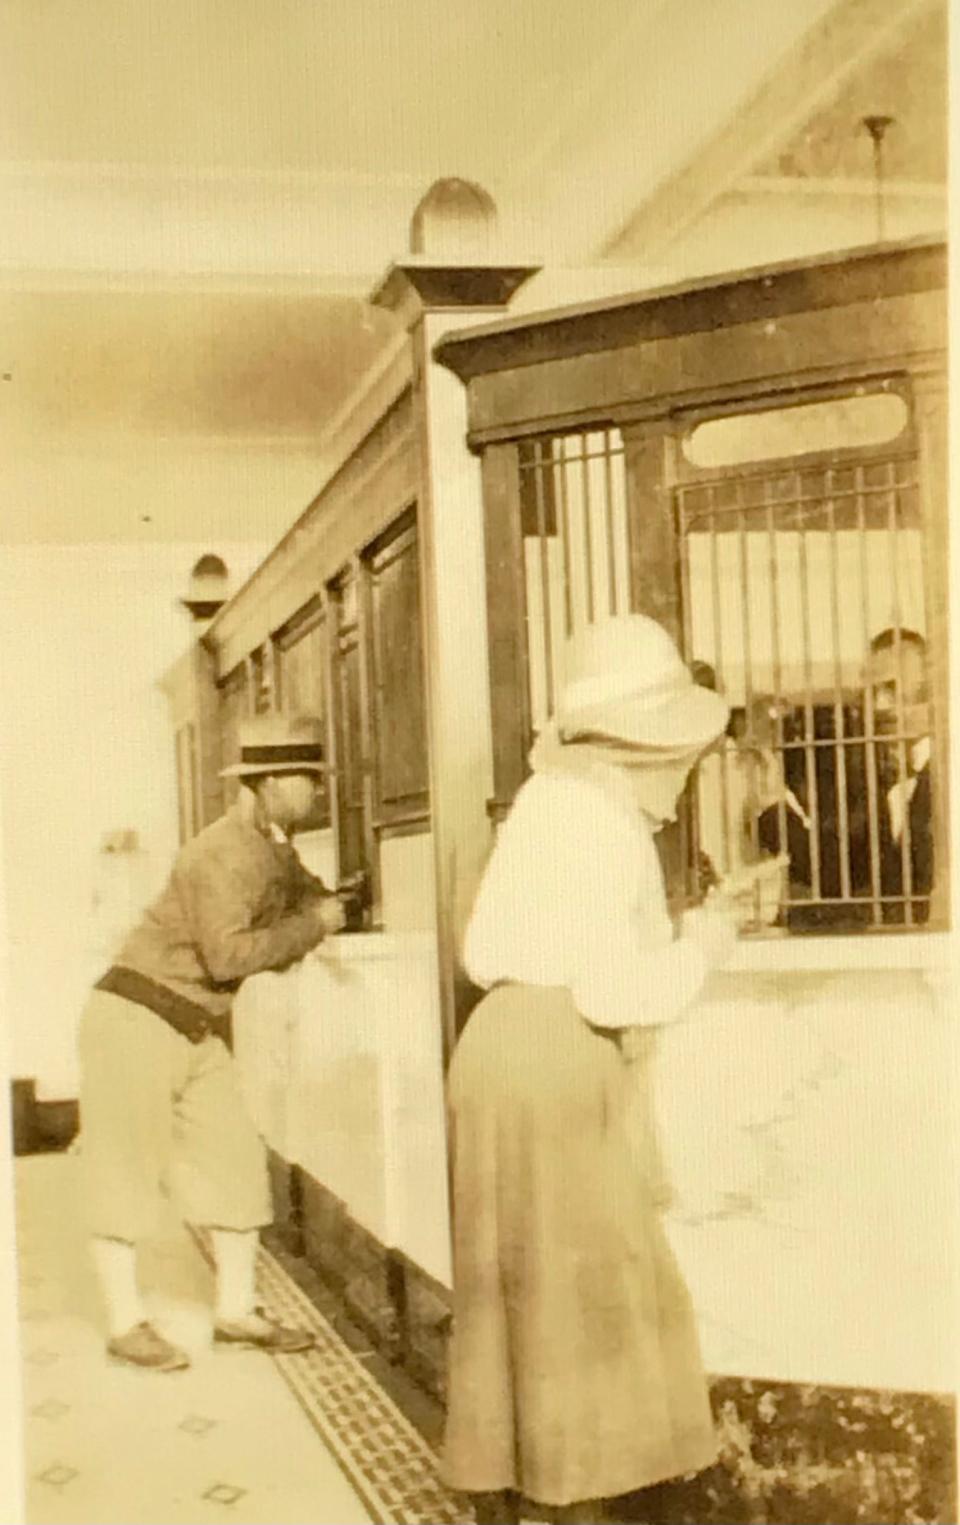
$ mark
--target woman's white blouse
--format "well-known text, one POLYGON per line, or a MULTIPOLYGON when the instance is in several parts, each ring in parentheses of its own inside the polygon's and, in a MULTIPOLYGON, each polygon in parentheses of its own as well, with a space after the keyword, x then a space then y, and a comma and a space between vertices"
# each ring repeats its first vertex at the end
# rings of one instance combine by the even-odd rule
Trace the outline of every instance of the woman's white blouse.
POLYGON ((667 907, 661 867, 650 826, 625 791, 619 798, 616 778, 602 784, 589 775, 544 772, 533 775, 523 786, 500 832, 477 897, 464 940, 464 967, 475 984, 485 989, 502 980, 569 988, 579 1011, 590 1023, 611 1029, 676 1021, 697 994, 709 968, 703 951, 691 937, 676 938, 667 907))

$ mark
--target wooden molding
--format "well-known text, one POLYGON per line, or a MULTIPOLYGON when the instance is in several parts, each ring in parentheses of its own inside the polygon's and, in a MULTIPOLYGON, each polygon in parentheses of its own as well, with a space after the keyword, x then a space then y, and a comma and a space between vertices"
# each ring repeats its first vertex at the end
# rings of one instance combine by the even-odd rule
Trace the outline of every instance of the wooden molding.
POLYGON ((412 256, 391 265, 371 294, 370 299, 373 304, 393 312, 410 328, 425 311, 494 308, 504 308, 524 283, 540 270, 538 266, 516 264, 468 265, 412 256))

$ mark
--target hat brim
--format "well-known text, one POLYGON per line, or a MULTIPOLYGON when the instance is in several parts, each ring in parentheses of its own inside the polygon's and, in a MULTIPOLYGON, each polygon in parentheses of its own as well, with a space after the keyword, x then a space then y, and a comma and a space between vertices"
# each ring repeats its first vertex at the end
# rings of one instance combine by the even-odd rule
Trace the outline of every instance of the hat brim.
POLYGON ((560 728, 566 735, 592 731, 641 747, 667 751, 682 749, 701 750, 720 737, 729 721, 729 709, 725 701, 717 692, 692 684, 688 688, 653 707, 641 698, 593 705, 558 717, 560 728))
POLYGON ((326 765, 313 762, 297 761, 298 762, 252 763, 237 763, 220 770, 218 775, 223 778, 234 777, 238 778, 279 774, 313 773, 323 777, 330 771, 326 765))

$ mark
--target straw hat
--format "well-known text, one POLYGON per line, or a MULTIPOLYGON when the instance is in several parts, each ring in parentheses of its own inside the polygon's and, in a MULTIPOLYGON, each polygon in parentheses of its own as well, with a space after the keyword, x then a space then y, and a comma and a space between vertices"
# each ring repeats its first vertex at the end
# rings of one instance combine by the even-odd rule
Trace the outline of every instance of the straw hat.
POLYGON ((641 747, 669 751, 705 748, 725 730, 729 708, 719 694, 696 684, 668 633, 655 621, 639 613, 613 617, 586 627, 568 643, 565 677, 555 719, 560 734, 566 737, 595 732, 641 747))
POLYGON ((325 772, 322 723, 314 717, 291 718, 275 713, 254 717, 240 728, 240 761, 221 770, 221 777, 245 777, 280 773, 325 772))

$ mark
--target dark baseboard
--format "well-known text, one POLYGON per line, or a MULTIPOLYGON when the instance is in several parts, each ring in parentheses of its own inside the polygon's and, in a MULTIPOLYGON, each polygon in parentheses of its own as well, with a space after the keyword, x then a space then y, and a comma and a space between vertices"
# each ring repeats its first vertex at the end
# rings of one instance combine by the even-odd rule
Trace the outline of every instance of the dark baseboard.
MULTIPOLYGON (((711 1379, 711 1394, 720 1443, 718 1465, 691 1480, 669 1483, 631 1495, 617 1505, 617 1517, 643 1525, 907 1525, 957 1525, 955 1402, 951 1396, 794 1384, 718 1376, 711 1379)), ((264 1238, 287 1271, 359 1354, 396 1403, 433 1446, 442 1435, 447 1340, 451 1321, 451 1294, 396 1250, 384 1246, 352 1219, 344 1203, 306 1173, 275 1157, 270 1162, 277 1222, 264 1238)))
POLYGON ((352 1218, 345 1205, 329 1190, 304 1171, 272 1155, 270 1166, 275 1215, 274 1236, 289 1256, 302 1258, 337 1298, 345 1314, 391 1364, 402 1368, 431 1398, 442 1399, 445 1390, 446 1338, 451 1318, 450 1293, 400 1252, 385 1246, 352 1218))
POLYGON ((711 1380, 711 1396, 721 1449, 718 1464, 695 1478, 650 1488, 624 1501, 623 1518, 649 1525, 845 1525, 868 1522, 872 1525, 948 1525, 956 1521, 955 1403, 952 1397, 717 1377, 711 1380))
POLYGON ((79 1124, 78 1102, 74 1099, 42 1101, 36 1097, 36 1082, 32 1079, 13 1079, 11 1085, 13 1151, 18 1156, 66 1150, 77 1135, 79 1124))
POLYGON ((265 1243, 291 1277, 310 1298, 431 1445, 439 1446, 442 1430, 446 1364, 446 1330, 450 1322, 450 1293, 398 1252, 390 1250, 355 1222, 342 1202, 307 1173, 270 1153, 270 1171, 275 1219, 271 1229, 264 1234, 265 1243))

